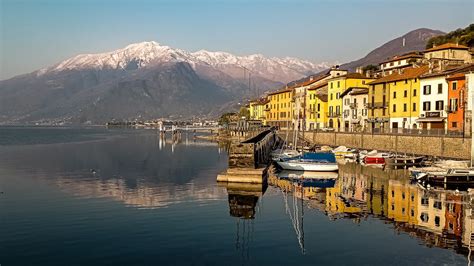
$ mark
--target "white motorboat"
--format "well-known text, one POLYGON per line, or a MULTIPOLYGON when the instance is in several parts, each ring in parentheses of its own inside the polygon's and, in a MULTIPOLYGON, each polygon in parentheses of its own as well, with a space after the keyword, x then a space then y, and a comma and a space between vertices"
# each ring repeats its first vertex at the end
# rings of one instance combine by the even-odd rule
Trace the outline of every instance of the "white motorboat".
POLYGON ((295 157, 289 158, 281 158, 275 162, 283 169, 286 170, 305 171, 328 172, 334 172, 338 171, 338 165, 335 157, 333 153, 329 152, 312 152, 306 153, 295 157))

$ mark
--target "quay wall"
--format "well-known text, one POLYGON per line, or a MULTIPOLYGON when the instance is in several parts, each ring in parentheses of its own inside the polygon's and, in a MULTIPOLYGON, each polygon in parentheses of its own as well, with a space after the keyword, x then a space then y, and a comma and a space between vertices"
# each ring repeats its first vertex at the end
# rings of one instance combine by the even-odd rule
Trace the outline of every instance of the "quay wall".
POLYGON ((352 148, 371 150, 389 151, 409 154, 435 156, 438 157, 458 159, 470 159, 471 138, 467 138, 446 136, 424 136, 408 135, 386 134, 369 134, 333 132, 306 132, 304 136, 306 140, 318 145, 340 146, 344 146, 352 148))

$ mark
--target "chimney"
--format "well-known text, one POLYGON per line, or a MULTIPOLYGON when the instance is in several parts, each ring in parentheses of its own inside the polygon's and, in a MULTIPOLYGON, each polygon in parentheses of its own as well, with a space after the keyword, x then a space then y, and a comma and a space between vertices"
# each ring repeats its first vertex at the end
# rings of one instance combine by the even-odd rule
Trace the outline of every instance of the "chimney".
POLYGON ((406 41, 405 37, 404 39, 403 37, 403 42, 402 46, 405 47, 406 41))

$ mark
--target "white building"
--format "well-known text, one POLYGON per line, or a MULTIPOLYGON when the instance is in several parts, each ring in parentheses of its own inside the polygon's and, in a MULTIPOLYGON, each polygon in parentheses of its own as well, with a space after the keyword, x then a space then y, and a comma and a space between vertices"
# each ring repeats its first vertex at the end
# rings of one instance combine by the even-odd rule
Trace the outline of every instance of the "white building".
POLYGON ((345 129, 349 129, 349 131, 361 131, 365 129, 367 125, 368 115, 367 103, 368 103, 368 88, 350 87, 340 95, 343 101, 342 118, 345 129))
POLYGON ((400 69, 411 67, 413 63, 418 62, 420 62, 424 57, 420 54, 415 52, 411 52, 413 53, 410 53, 398 56, 395 56, 387 60, 380 63, 379 66, 380 71, 383 77, 391 74, 400 69))
POLYGON ((441 72, 437 73, 429 73, 420 77, 420 90, 419 109, 420 107, 419 116, 417 123, 419 124, 419 128, 428 129, 442 129, 447 130, 447 119, 448 115, 446 111, 448 103, 448 83, 446 80, 446 72, 441 72))

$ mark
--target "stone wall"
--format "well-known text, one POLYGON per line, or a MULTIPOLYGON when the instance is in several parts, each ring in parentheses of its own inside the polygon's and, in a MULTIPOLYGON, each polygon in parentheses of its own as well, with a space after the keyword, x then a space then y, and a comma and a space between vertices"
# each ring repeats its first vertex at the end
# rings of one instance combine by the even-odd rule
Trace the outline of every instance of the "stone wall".
POLYGON ((332 132, 320 133, 309 132, 305 133, 305 140, 310 140, 317 145, 344 146, 354 148, 371 150, 390 151, 402 153, 421 155, 427 155, 447 158, 462 159, 470 159, 470 155, 471 139, 467 138, 451 137, 404 135, 395 135, 397 134, 386 135, 347 133, 338 133, 332 132))

